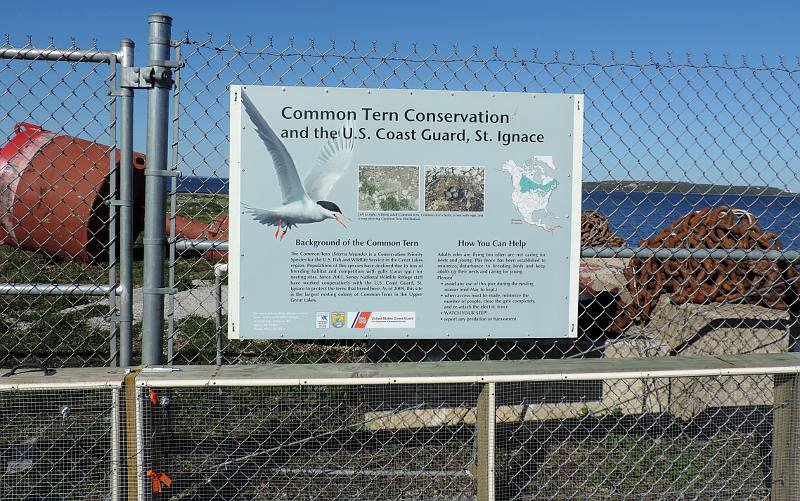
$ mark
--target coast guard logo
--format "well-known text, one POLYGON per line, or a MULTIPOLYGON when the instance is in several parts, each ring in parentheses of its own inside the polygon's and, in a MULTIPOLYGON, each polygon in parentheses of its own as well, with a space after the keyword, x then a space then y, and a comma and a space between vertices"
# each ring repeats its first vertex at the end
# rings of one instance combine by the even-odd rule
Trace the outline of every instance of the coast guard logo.
POLYGON ((370 318, 372 312, 368 311, 357 312, 351 328, 362 329, 366 328, 370 318))
POLYGON ((341 328, 345 326, 346 320, 346 316, 345 312, 331 312, 330 319, 332 327, 337 328, 341 328))

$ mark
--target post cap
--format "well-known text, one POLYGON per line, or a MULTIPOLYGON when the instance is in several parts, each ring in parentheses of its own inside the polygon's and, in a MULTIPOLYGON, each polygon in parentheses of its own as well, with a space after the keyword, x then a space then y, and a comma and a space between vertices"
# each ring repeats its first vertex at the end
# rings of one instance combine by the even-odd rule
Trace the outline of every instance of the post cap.
POLYGON ((167 14, 159 12, 151 13, 148 17, 148 23, 161 23, 171 25, 172 23, 172 17, 167 14))

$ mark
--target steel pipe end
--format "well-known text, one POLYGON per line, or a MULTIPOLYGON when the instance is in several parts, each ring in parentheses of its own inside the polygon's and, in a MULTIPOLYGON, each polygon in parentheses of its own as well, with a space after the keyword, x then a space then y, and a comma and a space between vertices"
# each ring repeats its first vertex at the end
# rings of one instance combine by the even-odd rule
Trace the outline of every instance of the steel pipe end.
POLYGON ((149 14, 148 19, 148 23, 160 23, 170 25, 172 24, 172 17, 167 14, 159 12, 149 14))

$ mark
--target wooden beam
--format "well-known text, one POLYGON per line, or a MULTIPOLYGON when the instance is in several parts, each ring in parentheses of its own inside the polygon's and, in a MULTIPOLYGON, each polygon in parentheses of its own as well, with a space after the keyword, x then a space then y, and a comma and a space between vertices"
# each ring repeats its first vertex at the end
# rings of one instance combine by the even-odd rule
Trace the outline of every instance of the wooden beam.
POLYGON ((776 500, 800 500, 800 375, 786 375, 776 375, 774 379, 773 434, 772 467, 772 484, 771 499, 776 500))
POLYGON ((495 445, 495 426, 496 420, 495 383, 488 383, 483 385, 477 401, 476 431, 477 445, 477 473, 478 501, 495 501, 495 465, 494 461, 495 445))
POLYGON ((227 386, 287 386, 401 384, 529 382, 534 381, 570 381, 640 379, 676 377, 707 377, 791 373, 800 373, 800 353, 761 354, 687 357, 613 358, 562 360, 489 361, 361 364, 278 364, 223 366, 175 366, 166 371, 159 368, 145 368, 136 380, 137 386, 170 387, 227 386))

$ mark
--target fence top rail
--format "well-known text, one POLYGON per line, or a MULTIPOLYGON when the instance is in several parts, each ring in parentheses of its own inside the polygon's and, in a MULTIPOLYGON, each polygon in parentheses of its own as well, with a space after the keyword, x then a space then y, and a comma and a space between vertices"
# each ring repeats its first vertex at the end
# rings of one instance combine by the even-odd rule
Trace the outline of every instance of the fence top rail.
POLYGON ((136 378, 137 386, 172 387, 228 386, 303 386, 388 384, 478 383, 624 379, 777 374, 800 374, 800 353, 779 353, 723 356, 717 357, 657 357, 649 358, 557 360, 443 362, 362 364, 282 364, 215 366, 176 366, 169 368, 145 368, 136 378))
POLYGON ((581 257, 588 258, 629 258, 684 259, 718 259, 783 261, 794 262, 800 260, 800 252, 793 250, 728 249, 682 248, 621 247, 581 247, 581 257))
MULTIPOLYGON (((56 373, 50 376, 45 376, 40 370, 28 369, 21 369, 11 376, 7 377, 0 377, 0 391, 63 389, 81 389, 114 387, 118 388, 122 386, 126 372, 126 368, 98 367, 89 368, 62 368, 56 369, 56 373)), ((0 374, 6 374, 11 369, 0 369, 0 374)))
POLYGON ((66 295, 89 296, 102 296, 107 295, 116 289, 116 285, 92 284, 58 284, 36 283, 23 284, 21 283, 0 283, 0 295, 66 295))
MULTIPOLYGON (((581 258, 629 258, 684 259, 705 259, 760 260, 793 262, 800 261, 800 251, 792 250, 730 249, 680 248, 622 247, 610 247, 595 246, 581 248, 581 258)), ((225 240, 185 239, 176 239, 174 243, 177 252, 214 250, 223 251, 229 251, 229 242, 225 240)))
POLYGON ((23 60, 87 62, 102 63, 111 61, 115 59, 119 59, 121 55, 119 51, 107 51, 95 49, 83 50, 75 48, 62 49, 50 47, 45 48, 27 47, 12 47, 0 45, 0 59, 23 60))

